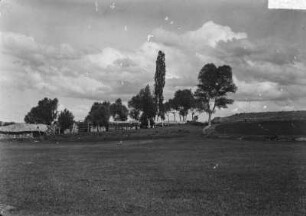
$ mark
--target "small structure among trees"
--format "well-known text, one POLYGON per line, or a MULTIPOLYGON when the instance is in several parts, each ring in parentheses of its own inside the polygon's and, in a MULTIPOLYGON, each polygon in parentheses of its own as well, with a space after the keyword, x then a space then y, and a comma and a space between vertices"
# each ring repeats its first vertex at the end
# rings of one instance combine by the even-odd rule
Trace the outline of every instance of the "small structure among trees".
POLYGON ((5 126, 0 126, 0 138, 35 138, 44 135, 48 132, 48 126, 44 124, 33 124, 19 123, 16 123, 5 126))

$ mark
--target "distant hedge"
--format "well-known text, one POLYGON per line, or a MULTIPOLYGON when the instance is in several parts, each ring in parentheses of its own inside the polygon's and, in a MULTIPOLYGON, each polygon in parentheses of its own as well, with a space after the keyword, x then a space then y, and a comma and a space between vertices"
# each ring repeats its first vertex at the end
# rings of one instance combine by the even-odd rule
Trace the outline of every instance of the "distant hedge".
POLYGON ((203 122, 191 121, 187 121, 187 124, 196 126, 200 126, 204 127, 208 125, 208 123, 207 122, 203 122))

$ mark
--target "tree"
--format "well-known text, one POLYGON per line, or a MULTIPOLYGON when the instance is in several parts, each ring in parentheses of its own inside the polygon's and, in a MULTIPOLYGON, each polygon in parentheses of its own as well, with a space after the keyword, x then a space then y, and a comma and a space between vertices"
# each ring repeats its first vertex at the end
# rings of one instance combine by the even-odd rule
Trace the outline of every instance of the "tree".
POLYGON ((135 110, 134 108, 130 110, 129 114, 131 118, 136 120, 139 121, 140 119, 140 111, 136 109, 135 110))
POLYGON ((150 121, 150 125, 155 122, 154 121, 153 118, 155 117, 156 111, 154 104, 153 96, 152 96, 149 85, 148 85, 143 89, 141 89, 139 93, 135 96, 131 98, 131 99, 128 103, 129 106, 137 111, 141 112, 141 114, 140 118, 142 126, 148 126, 150 121))
POLYGON ((99 127, 105 126, 107 132, 109 128, 110 109, 110 103, 108 102, 98 103, 100 102, 95 102, 92 106, 90 111, 88 115, 85 119, 85 121, 90 122, 94 125, 93 126, 97 127, 99 132, 99 127))
POLYGON ((165 79, 166 69, 165 60, 165 56, 164 52, 160 51, 159 50, 158 55, 156 62, 156 70, 154 80, 155 80, 154 91, 154 100, 156 107, 156 111, 157 117, 162 117, 160 118, 164 119, 164 115, 163 102, 164 99, 163 94, 163 89, 165 85, 165 79))
POLYGON ((183 116, 183 120, 185 121, 188 114, 189 109, 191 109, 194 105, 194 97, 190 89, 185 89, 183 90, 178 90, 176 91, 174 96, 173 103, 174 107, 178 110, 180 115, 183 116))
POLYGON ((32 108, 27 114, 24 119, 24 120, 26 123, 35 124, 45 124, 50 125, 53 123, 57 116, 58 99, 56 98, 53 99, 45 98, 39 101, 37 106, 32 108))
POLYGON ((128 101, 128 107, 131 108, 130 113, 129 112, 130 117, 136 120, 140 120, 140 113, 142 109, 141 100, 139 93, 138 95, 134 96, 129 100, 131 101, 128 101))
POLYGON ((195 116, 196 112, 200 112, 199 113, 203 112, 203 107, 201 106, 203 106, 200 100, 195 98, 194 97, 194 101, 193 105, 190 110, 191 110, 192 117, 192 121, 197 121, 198 117, 199 116, 195 116))
POLYGON ((198 87, 195 93, 195 97, 200 101, 200 108, 209 114, 208 120, 208 124, 211 125, 211 117, 214 112, 216 108, 227 108, 227 104, 233 104, 234 100, 227 98, 227 93, 236 93, 237 87, 233 82, 232 75, 232 71, 231 67, 227 65, 221 66, 217 68, 214 64, 206 64, 199 73, 198 78, 199 82, 198 87))
POLYGON ((74 117, 72 113, 69 110, 65 109, 59 114, 58 119, 58 123, 60 127, 61 133, 62 133, 67 129, 71 129, 73 125, 74 121, 74 117))
POLYGON ((126 106, 122 104, 122 102, 120 98, 116 100, 115 103, 111 104, 110 107, 110 113, 113 117, 115 121, 126 121, 128 117, 128 110, 126 106))

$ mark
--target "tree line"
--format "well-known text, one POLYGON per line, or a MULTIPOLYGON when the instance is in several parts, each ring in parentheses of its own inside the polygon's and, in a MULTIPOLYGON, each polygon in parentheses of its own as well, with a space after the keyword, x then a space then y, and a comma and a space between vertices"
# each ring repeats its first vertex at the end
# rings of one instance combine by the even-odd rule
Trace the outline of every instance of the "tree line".
MULTIPOLYGON (((66 109, 60 112, 57 111, 58 107, 58 99, 56 98, 53 99, 45 98, 38 102, 38 105, 32 108, 27 114, 24 119, 25 122, 31 124, 45 124, 47 125, 56 124, 60 127, 60 132, 63 133, 67 129, 71 129, 74 123, 74 116, 72 112, 66 109)), ((107 102, 98 103, 100 102, 95 102, 92 106, 89 112, 84 121, 89 122, 99 129, 99 127, 106 127, 108 131, 109 119, 111 115, 115 121, 126 121, 128 118, 128 111, 127 107, 123 105, 120 98, 113 103, 107 102)))
MULTIPOLYGON (((228 93, 236 93, 237 87, 233 82, 231 66, 225 65, 218 67, 211 63, 203 66, 198 75, 198 84, 194 93, 191 89, 176 90, 173 97, 164 102, 163 90, 165 86, 166 67, 165 60, 165 53, 159 50, 156 62, 156 69, 154 79, 154 89, 152 93, 149 85, 146 86, 128 101, 128 109, 119 97, 113 104, 108 101, 98 102, 94 102, 88 114, 83 121, 90 123, 99 129, 99 127, 104 127, 108 132, 110 116, 116 121, 126 121, 128 117, 140 121, 142 127, 152 127, 156 121, 160 119, 164 121, 167 115, 168 120, 171 113, 172 113, 175 121, 178 112, 180 120, 186 121, 187 116, 190 112, 193 120, 197 120, 196 113, 206 112, 208 115, 208 124, 211 124, 212 114, 216 112, 216 109, 225 108, 235 100, 228 98, 228 93)), ((53 99, 45 98, 38 102, 37 106, 32 108, 24 119, 26 123, 40 123, 49 125, 57 121, 60 127, 63 131, 71 127, 74 121, 74 117, 72 113, 66 109, 59 113, 57 111, 58 101, 57 97, 53 99)))
POLYGON ((138 94, 129 100, 128 105, 131 110, 130 115, 133 119, 140 120, 141 124, 146 127, 152 126, 155 120, 161 119, 165 121, 165 116, 169 117, 171 112, 174 116, 174 120, 176 117, 176 113, 178 112, 180 120, 186 121, 187 116, 191 111, 192 120, 197 120, 195 113, 207 112, 208 116, 208 123, 210 126, 212 114, 215 113, 217 108, 227 108, 229 104, 233 104, 234 100, 229 98, 228 97, 228 93, 235 93, 238 87, 234 84, 232 76, 232 70, 230 66, 226 65, 218 67, 211 63, 203 66, 198 75, 198 83, 196 91, 194 92, 190 89, 177 90, 172 98, 164 102, 163 89, 165 85, 165 76, 166 72, 165 55, 162 51, 159 51, 156 62, 156 70, 154 80, 154 93, 152 94, 149 85, 140 90, 138 94))

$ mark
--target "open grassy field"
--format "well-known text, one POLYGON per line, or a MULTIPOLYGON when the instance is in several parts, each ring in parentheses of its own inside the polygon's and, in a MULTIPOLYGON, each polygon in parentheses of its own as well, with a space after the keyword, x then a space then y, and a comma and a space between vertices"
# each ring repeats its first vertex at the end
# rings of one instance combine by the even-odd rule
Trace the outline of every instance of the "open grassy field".
POLYGON ((15 210, 3 214, 12 215, 112 215, 306 215, 306 143, 300 142, 265 142, 209 139, 191 134, 184 137, 165 139, 148 139, 120 141, 78 142, 0 142, 0 207, 7 205, 13 206, 15 210))

